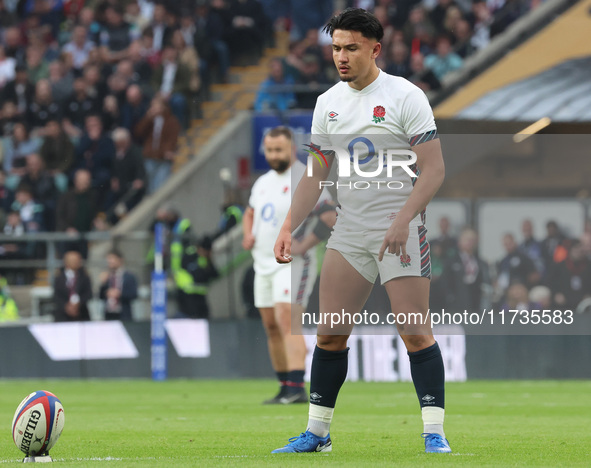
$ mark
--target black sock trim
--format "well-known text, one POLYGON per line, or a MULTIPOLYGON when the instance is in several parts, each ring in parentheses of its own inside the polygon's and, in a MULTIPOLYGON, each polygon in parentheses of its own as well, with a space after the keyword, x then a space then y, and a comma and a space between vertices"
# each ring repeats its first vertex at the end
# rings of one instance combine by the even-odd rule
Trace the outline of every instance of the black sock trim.
POLYGON ((414 352, 407 352, 411 363, 421 363, 429 360, 441 354, 441 352, 437 342, 431 346, 421 350, 414 352))
POLYGON ((316 346, 314 352, 314 357, 318 359, 325 360, 338 360, 343 358, 343 357, 348 355, 349 348, 348 347, 344 350, 340 351, 332 351, 323 349, 316 346))

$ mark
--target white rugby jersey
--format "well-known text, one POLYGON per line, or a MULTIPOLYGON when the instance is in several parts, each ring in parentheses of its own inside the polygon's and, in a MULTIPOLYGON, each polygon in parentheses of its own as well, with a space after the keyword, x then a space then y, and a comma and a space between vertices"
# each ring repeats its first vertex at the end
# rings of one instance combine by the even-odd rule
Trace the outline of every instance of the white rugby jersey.
MULTIPOLYGON (((255 244, 252 250, 252 254, 254 261, 254 269, 257 274, 273 274, 281 265, 275 259, 273 250, 276 240, 290 207, 293 193, 292 182, 294 191, 305 170, 305 165, 298 160, 287 170, 281 174, 272 169, 258 179, 252 187, 249 205, 254 211, 254 217, 252 233, 255 237, 255 244)), ((316 206, 316 208, 332 199, 327 190, 323 190, 316 206)), ((305 235, 309 232, 311 225, 309 216, 300 226, 305 229, 305 235)))
MULTIPOLYGON (((385 167, 379 174, 380 163, 385 164, 386 156, 380 161, 378 157, 379 150, 409 150, 412 146, 436 137, 437 133, 433 113, 426 96, 418 87, 403 78, 389 75, 380 70, 379 76, 369 85, 360 91, 352 88, 345 82, 339 82, 319 97, 313 114, 312 131, 312 144, 320 147, 335 146, 346 149, 349 155, 358 150, 358 167, 364 173, 379 172, 376 176, 364 177, 355 171, 353 161, 349 160, 350 174, 347 178, 339 176, 337 193, 339 205, 337 227, 350 231, 382 230, 388 229, 396 215, 403 206, 411 192, 415 180, 400 167, 394 167, 389 178, 385 167)), ((423 218, 419 215, 411 221, 411 226, 421 225, 423 218)), ((408 155, 395 157, 400 161, 409 159, 408 155)), ((412 171, 418 174, 416 166, 412 171)))

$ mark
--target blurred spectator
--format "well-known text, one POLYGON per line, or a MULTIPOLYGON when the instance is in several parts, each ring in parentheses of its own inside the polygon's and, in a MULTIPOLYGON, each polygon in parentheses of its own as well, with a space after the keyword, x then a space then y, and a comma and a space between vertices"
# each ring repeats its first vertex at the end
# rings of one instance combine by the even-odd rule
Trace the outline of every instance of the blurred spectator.
POLYGON ((503 32, 515 21, 521 16, 527 12, 530 6, 530 2, 521 0, 505 0, 502 6, 494 12, 494 20, 490 29, 490 36, 491 38, 503 32))
MULTIPOLYGON (((431 19, 427 16, 427 12, 423 6, 417 5, 410 12, 406 23, 403 29, 404 39, 407 44, 411 44, 416 37, 425 36, 432 39, 435 35, 436 29, 441 29, 434 25, 431 19)), ((437 10, 433 10, 432 13, 436 11, 437 10)), ((441 21, 443 21, 442 17, 441 21)))
POLYGON ((410 63, 411 75, 408 79, 425 92, 433 90, 437 90, 441 89, 441 84, 433 72, 424 66, 424 57, 419 51, 411 56, 410 63))
POLYGON ((179 65, 184 65, 190 72, 190 76, 189 89, 191 93, 195 93, 200 89, 199 64, 199 58, 196 49, 192 46, 187 44, 181 31, 178 29, 172 33, 171 44, 176 50, 178 54, 178 61, 179 65))
POLYGON ((101 112, 102 122, 104 131, 108 133, 115 129, 120 123, 120 113, 118 100, 115 95, 110 94, 110 95, 105 96, 101 112))
MULTIPOLYGON (((290 43, 287 56, 282 59, 282 72, 285 79, 290 79, 294 82, 301 82, 304 72, 305 67, 304 58, 306 51, 306 42, 302 40, 303 41, 297 41, 290 43)), ((334 69, 334 63, 332 57, 332 44, 330 47, 330 67, 334 69)))
POLYGON ((52 61, 49 65, 49 81, 51 88, 51 94, 54 100, 61 104, 69 97, 73 87, 74 77, 73 73, 69 70, 63 60, 59 59, 52 61))
POLYGON ((131 132, 147 112, 150 103, 148 98, 144 94, 141 89, 136 83, 127 88, 125 101, 122 104, 120 112, 121 126, 125 128, 131 132))
POLYGON ((549 310, 553 306, 552 295, 552 291, 546 286, 539 285, 532 288, 529 293, 529 298, 530 302, 534 304, 537 309, 545 310, 549 310))
POLYGON ((138 295, 138 289, 137 280, 134 274, 125 270, 124 263, 124 259, 121 253, 116 250, 111 250, 106 257, 108 267, 108 271, 101 273, 99 297, 104 301, 104 312, 105 320, 111 320, 132 321, 132 301, 136 299, 138 295))
POLYGON ((46 79, 40 79, 35 86, 35 94, 27 109, 27 121, 28 123, 34 131, 40 129, 46 125, 49 120, 59 120, 61 116, 60 106, 58 102, 56 102, 52 95, 51 86, 50 82, 46 79))
POLYGON ((431 310, 444 309, 446 305, 447 288, 445 278, 443 275, 444 271, 444 267, 446 260, 443 255, 443 250, 440 244, 436 242, 430 242, 431 275, 431 279, 429 301, 429 306, 431 310))
MULTIPOLYGON (((92 188, 92 183, 90 171, 83 169, 78 169, 74 175, 74 184, 73 188, 59 198, 57 207, 56 230, 60 232, 66 232, 74 234, 83 233, 91 231, 95 221, 98 211, 98 206, 96 194, 92 188)), ((87 245, 85 241, 74 241, 66 244, 66 248, 80 251, 84 258, 87 254, 87 245)))
POLYGON ((591 263, 584 253, 583 247, 579 241, 575 240, 571 245, 566 259, 557 264, 550 281, 551 288, 554 292, 554 300, 557 306, 563 309, 575 310, 577 306, 584 298, 591 297, 591 263))
POLYGON ((18 114, 16 105, 10 101, 4 101, 0 109, 0 137, 4 137, 12 135, 14 126, 21 118, 18 114))
POLYGON ((159 65, 161 61, 161 51, 153 49, 153 31, 151 27, 147 27, 142 33, 140 39, 140 53, 145 61, 153 68, 159 65))
POLYGON ((86 87, 86 93, 90 99, 94 99, 97 104, 102 102, 102 101, 109 91, 105 77, 111 73, 112 69, 99 61, 99 62, 86 65, 83 71, 83 76, 86 87))
POLYGON ((450 38, 446 35, 442 35, 437 38, 436 45, 436 54, 430 55, 425 58, 425 66, 433 71, 433 72, 440 81, 449 73, 462 67, 463 61, 461 57, 452 51, 450 38))
POLYGON ((31 188, 33 197, 43 208, 43 213, 42 224, 46 230, 52 231, 55 227, 55 213, 59 192, 54 181, 54 177, 45 169, 43 161, 38 153, 34 153, 27 156, 26 167, 26 172, 20 180, 19 184, 31 188))
POLYGON ((464 59, 473 53, 476 49, 472 42, 473 32, 469 22, 464 19, 459 19, 455 24, 455 26, 452 32, 455 40, 454 51, 463 59, 464 59))
POLYGON ((18 308, 15 301, 11 297, 7 286, 7 282, 5 278, 0 274, 0 323, 4 322, 15 321, 19 319, 19 315, 18 308))
POLYGON ((490 29, 493 22, 493 17, 487 5, 486 0, 473 0, 472 7, 472 13, 471 17, 473 29, 474 32, 470 43, 478 50, 485 48, 490 42, 491 32, 490 34, 490 29))
POLYGON ((511 285, 507 290, 504 303, 501 307, 506 310, 517 310, 521 311, 523 310, 530 311, 536 309, 537 305, 530 301, 528 288, 522 283, 517 282, 511 285))
POLYGON ((295 96, 292 91, 277 89, 282 86, 295 84, 290 77, 284 77, 282 65, 280 58, 274 58, 269 63, 269 76, 261 85, 258 91, 254 107, 256 111, 262 111, 275 110, 284 112, 295 105, 295 96))
POLYGON ((6 55, 15 59, 18 64, 25 64, 25 53, 24 46, 25 42, 22 34, 20 28, 16 26, 5 28, 3 36, 6 55))
POLYGON ((209 309, 207 299, 209 282, 218 277, 218 273, 211 259, 212 243, 210 238, 204 237, 197 247, 191 245, 184 249, 180 239, 176 238, 171 246, 171 269, 177 288, 177 299, 179 310, 178 317, 198 318, 205 319, 209 318, 209 309))
POLYGON ((63 256, 64 266, 56 276, 53 285, 54 309, 53 314, 56 322, 77 321, 86 321, 90 320, 87 304, 92 297, 92 287, 90 278, 83 266, 83 259, 79 252, 75 251, 68 251, 63 256))
POLYGON ((15 25, 18 23, 18 18, 13 9, 8 10, 6 5, 6 1, 11 2, 14 4, 16 3, 14 0, 0 0, 0 28, 5 29, 15 25))
POLYGON ((22 122, 15 123, 12 136, 3 137, 1 142, 3 157, 3 169, 8 176, 12 174, 21 176, 25 173, 26 157, 30 154, 38 151, 41 143, 41 139, 34 137, 30 137, 27 126, 22 122))
POLYGON ((132 66, 133 72, 132 82, 138 84, 145 90, 149 88, 152 76, 152 68, 142 54, 142 47, 140 41, 134 41, 130 46, 128 50, 128 58, 132 66))
POLYGON ((29 79, 28 71, 24 64, 17 64, 15 70, 15 79, 7 83, 2 91, 2 99, 13 103, 17 108, 17 114, 24 114, 33 98, 35 93, 35 88, 29 79))
POLYGON ((0 91, 6 84, 6 83, 11 81, 15 78, 16 70, 15 72, 16 65, 16 61, 13 57, 6 57, 4 45, 0 44, 0 91))
POLYGON ((442 32, 444 29, 445 18, 446 18, 448 11, 451 7, 456 7, 454 0, 437 0, 437 3, 434 7, 430 12, 429 16, 434 26, 438 32, 442 32))
POLYGON ((214 63, 218 68, 218 79, 224 83, 227 79, 228 70, 230 66, 230 52, 227 44, 224 40, 227 25, 224 19, 224 12, 219 7, 213 8, 216 5, 223 4, 224 0, 212 0, 212 9, 206 0, 198 0, 196 9, 195 30, 193 43, 196 48, 202 63, 202 76, 208 84, 211 79, 214 63))
POLYGON ((497 269, 497 286, 500 291, 506 291, 509 286, 515 283, 521 283, 529 286, 533 286, 539 281, 540 275, 537 271, 534 264, 529 257, 520 251, 513 235, 511 234, 505 234, 503 237, 503 243, 506 253, 505 257, 500 262, 497 269))
POLYGON ((192 72, 186 65, 179 62, 179 57, 178 52, 173 46, 166 46, 162 53, 162 62, 160 66, 155 69, 153 76, 153 86, 168 103, 176 119, 185 127, 187 123, 187 101, 191 95, 191 88, 192 72))
POLYGON ((49 78, 49 73, 48 63, 43 55, 44 51, 40 47, 30 46, 26 50, 26 59, 28 75, 31 82, 35 85, 40 80, 49 78))
MULTIPOLYGON (((549 221, 546 225, 547 236, 542 242, 542 253, 545 265, 549 269, 555 260, 554 256, 556 249, 566 240, 566 236, 561 231, 558 225, 555 221, 549 221)), ((558 261, 564 260, 562 259, 558 261)))
POLYGON ((156 51, 161 51, 164 47, 170 43, 170 40, 173 30, 166 22, 167 9, 163 2, 155 3, 151 25, 153 36, 152 48, 156 51))
POLYGON ((144 196, 146 188, 146 174, 144 166, 144 161, 140 149, 133 144, 130 133, 126 128, 119 128, 114 131, 112 136, 116 149, 114 165, 110 191, 107 197, 106 208, 113 211, 111 222, 115 222, 138 204, 144 196))
MULTIPOLYGON (((132 31, 138 31, 142 30, 150 24, 150 17, 146 16, 142 10, 139 4, 138 0, 131 0, 126 4, 125 9, 124 20, 131 25, 132 31)), ((148 3, 144 0, 140 0, 143 4, 148 3)))
POLYGON ((439 235, 433 242, 440 244, 443 252, 443 257, 448 258, 456 255, 457 248, 457 239, 450 232, 451 228, 451 224, 449 218, 444 216, 439 219, 439 228, 440 232, 439 235))
POLYGON ((119 6, 112 5, 108 5, 105 10, 105 24, 100 33, 100 45, 103 49, 108 62, 117 62, 125 57, 129 46, 134 38, 132 32, 130 25, 123 20, 123 13, 119 6))
POLYGON ((3 170, 0 169, 0 226, 4 225, 6 214, 12 202, 11 196, 10 192, 6 186, 6 175, 3 170))
POLYGON ((80 136, 84 127, 84 117, 99 110, 99 104, 97 99, 88 95, 88 83, 84 78, 80 77, 74 80, 71 94, 64 105, 63 120, 64 129, 69 136, 76 137, 80 136))
POLYGON ((481 308, 482 294, 483 285, 490 283, 490 280, 487 266, 479 257, 477 253, 478 235, 473 229, 466 229, 460 235, 458 242, 458 252, 450 259, 446 263, 443 274, 443 278, 447 285, 447 291, 446 306, 454 310, 463 310, 476 311, 481 308))
POLYGON ((143 152, 145 167, 148 179, 148 192, 153 193, 161 187, 170 175, 172 162, 176 152, 181 127, 177 119, 170 111, 167 105, 160 97, 156 97, 152 101, 149 109, 144 117, 137 125, 135 129, 136 138, 144 141, 143 152))
POLYGON ((389 51, 390 55, 388 65, 385 70, 386 73, 408 79, 411 74, 411 70, 409 66, 409 60, 408 62, 409 54, 408 48, 403 42, 393 42, 389 51))
POLYGON ((115 152, 115 147, 111 138, 103 132, 103 125, 100 116, 96 115, 88 115, 85 120, 85 125, 86 129, 75 149, 75 161, 73 166, 75 170, 80 169, 87 169, 92 175, 92 186, 97 190, 97 194, 100 202, 108 189, 109 190, 115 152))
POLYGON ((88 59, 89 54, 96 46, 92 41, 88 39, 88 33, 87 28, 83 25, 78 25, 74 27, 72 34, 71 41, 64 45, 62 50, 72 56, 73 66, 76 70, 81 71, 88 59))
MULTIPOLYGON (((3 227, 2 233, 5 235, 17 238, 25 234, 25 227, 21 219, 18 211, 9 211, 6 217, 6 221, 3 227)), ((0 244, 0 258, 5 259, 25 259, 28 255, 27 243, 23 242, 9 242, 4 244, 0 244)))
POLYGON ((542 248, 542 244, 534 238, 533 225, 531 219, 527 219, 522 222, 522 232, 524 240, 522 242, 519 249, 528 256, 532 261, 540 274, 544 274, 544 261, 542 248))
POLYGON ((44 206, 34 199, 33 189, 29 186, 24 184, 20 184, 15 191, 15 199, 11 206, 11 210, 19 213, 21 222, 24 226, 27 233, 33 233, 45 231, 44 220, 44 206))
MULTIPOLYGON (((65 174, 69 173, 71 167, 74 161, 74 145, 64 131, 60 122, 54 119, 47 122, 44 132, 43 142, 39 151, 40 156, 44 162, 46 169, 56 176, 58 173, 65 174)), ((63 191, 66 187, 58 180, 59 176, 56 178, 59 188, 63 191)))
POLYGON ((228 45, 231 55, 233 63, 237 65, 249 65, 256 59, 261 56, 264 42, 264 32, 266 29, 266 19, 261 4, 256 0, 230 0, 228 3, 228 16, 230 27, 226 30, 225 39, 228 45))

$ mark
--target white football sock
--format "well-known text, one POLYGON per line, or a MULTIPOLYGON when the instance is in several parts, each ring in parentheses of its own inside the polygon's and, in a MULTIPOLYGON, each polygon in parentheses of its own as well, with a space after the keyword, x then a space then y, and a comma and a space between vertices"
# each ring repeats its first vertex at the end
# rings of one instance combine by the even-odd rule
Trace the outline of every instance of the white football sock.
POLYGON ((445 434, 443 429, 444 415, 444 409, 439 407, 422 407, 422 417, 424 425, 424 433, 433 433, 438 434, 445 438, 445 434))
POLYGON ((309 404, 309 418, 307 430, 311 432, 319 437, 323 438, 328 435, 333 415, 334 408, 325 407, 313 404, 309 404))

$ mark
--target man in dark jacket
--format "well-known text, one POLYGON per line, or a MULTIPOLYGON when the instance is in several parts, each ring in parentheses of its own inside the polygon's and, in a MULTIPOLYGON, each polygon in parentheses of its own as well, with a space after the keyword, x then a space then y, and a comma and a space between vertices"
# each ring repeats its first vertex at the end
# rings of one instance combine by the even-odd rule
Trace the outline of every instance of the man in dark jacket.
MULTIPOLYGON (((74 187, 60 198, 58 202, 57 211, 56 230, 60 232, 66 232, 74 234, 87 232, 91 230, 98 210, 97 198, 91 186, 91 173, 83 168, 75 172, 74 181, 74 187)), ((85 258, 87 250, 87 245, 85 241, 68 243, 67 250, 79 250, 85 258)))
POLYGON ((138 294, 138 287, 136 277, 130 272, 124 270, 124 260, 122 254, 116 250, 111 250, 107 255, 108 270, 101 275, 100 298, 105 302, 105 320, 111 320, 132 321, 132 301, 136 299, 138 294))
POLYGON ((114 143, 110 137, 103 133, 103 124, 100 116, 96 115, 90 115, 86 117, 85 125, 86 130, 76 147, 74 169, 87 169, 92 175, 92 186, 96 189, 100 199, 105 194, 109 187, 112 173, 112 169, 115 151, 114 143))
POLYGON ((75 321, 86 321, 90 320, 87 304, 92 297, 92 290, 91 281, 83 266, 82 258, 79 252, 73 251, 67 251, 64 256, 64 266, 54 280, 54 317, 56 322, 75 321))
POLYGON ((109 221, 115 223, 123 216, 140 202, 145 193, 146 187, 146 175, 143 158, 141 151, 137 146, 133 144, 130 132, 124 128, 118 128, 113 131, 112 136, 116 149, 113 172, 111 180, 111 187, 106 199, 105 207, 109 212, 109 221))
POLYGON ((482 293, 482 286, 489 282, 488 266, 479 258, 476 250, 478 239, 476 232, 471 229, 466 229, 460 235, 458 242, 458 252, 453 255, 447 262, 444 267, 443 277, 446 285, 446 306, 454 311, 461 311, 465 309, 469 311, 476 311, 480 309, 482 293))

